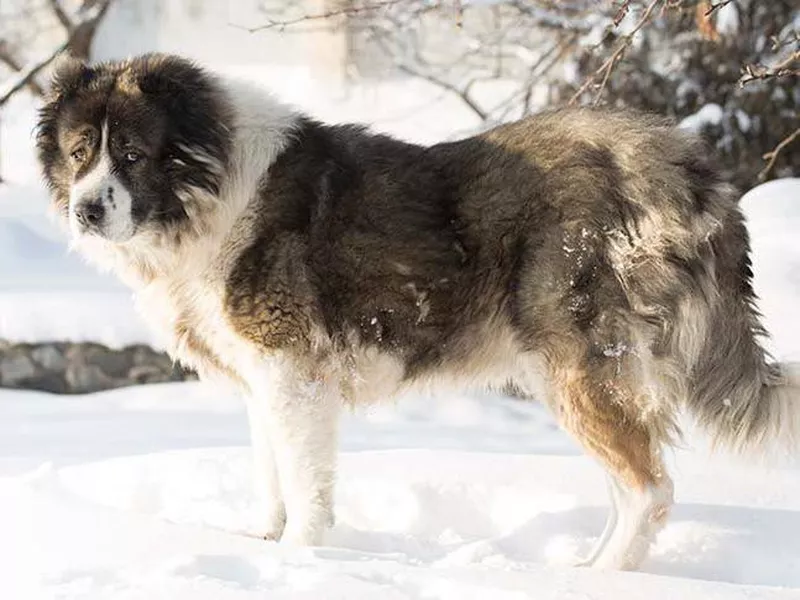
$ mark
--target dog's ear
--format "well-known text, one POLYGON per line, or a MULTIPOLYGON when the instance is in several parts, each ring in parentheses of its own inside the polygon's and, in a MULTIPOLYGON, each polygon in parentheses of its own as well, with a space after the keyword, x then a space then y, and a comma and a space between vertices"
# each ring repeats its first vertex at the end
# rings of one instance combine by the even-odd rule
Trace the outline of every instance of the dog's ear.
POLYGON ((150 54, 139 58, 131 65, 131 80, 145 99, 165 112, 167 116, 168 130, 169 154, 184 166, 180 179, 185 182, 191 180, 195 186, 217 193, 230 150, 232 114, 227 101, 215 77, 189 60, 174 55, 150 54))
POLYGON ((54 203, 59 211, 65 212, 68 204, 68 185, 64 175, 67 171, 64 167, 64 160, 58 142, 58 120, 60 112, 66 101, 92 81, 94 74, 89 66, 67 53, 63 53, 54 60, 51 81, 44 103, 39 111, 39 117, 36 129, 36 144, 40 165, 42 169, 45 181, 51 191, 54 203))
POLYGON ((154 53, 142 57, 132 78, 141 92, 174 110, 182 112, 188 109, 192 109, 194 104, 206 100, 203 96, 209 93, 208 77, 202 69, 189 60, 175 56, 154 53))
POLYGON ((191 144, 199 137, 222 134, 224 126, 228 121, 227 110, 212 76, 191 61, 178 56, 163 54, 150 54, 142 57, 131 71, 131 81, 142 95, 168 112, 172 126, 188 139, 182 141, 191 144))
POLYGON ((85 86, 92 80, 93 71, 86 63, 67 52, 64 52, 57 57, 53 64, 52 74, 48 97, 48 101, 59 101, 75 93, 76 91, 85 86))

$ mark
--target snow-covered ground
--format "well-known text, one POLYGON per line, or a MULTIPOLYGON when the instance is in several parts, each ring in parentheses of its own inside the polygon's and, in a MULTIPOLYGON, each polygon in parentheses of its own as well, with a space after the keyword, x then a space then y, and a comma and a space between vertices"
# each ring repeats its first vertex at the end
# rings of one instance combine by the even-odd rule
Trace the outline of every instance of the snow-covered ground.
POLYGON ((171 599, 318 598, 502 598, 640 598, 669 599, 800 598, 800 469, 786 466, 769 470, 744 466, 694 450, 682 450, 670 458, 678 486, 678 506, 640 573, 602 573, 568 567, 574 555, 585 553, 602 526, 607 505, 602 473, 559 432, 539 407, 493 397, 413 398, 344 419, 337 523, 325 548, 293 549, 247 537, 257 514, 248 488, 249 462, 244 415, 236 399, 218 396, 200 384, 167 384, 68 399, 30 393, 0 392, 0 566, 0 598, 167 598, 171 599))
MULTIPOLYGON (((743 465, 727 457, 707 455, 698 437, 669 457, 677 487, 678 506, 640 573, 605 573, 569 567, 571 559, 586 552, 603 524, 608 503, 601 471, 562 434, 539 406, 490 396, 409 398, 344 418, 340 483, 337 495, 337 523, 325 548, 294 549, 248 537, 258 516, 248 487, 249 459, 244 412, 239 400, 197 383, 139 387, 85 397, 58 397, 35 393, 0 391, 0 598, 243 599, 247 598, 516 599, 800 599, 800 460, 769 467, 743 465)), ((800 292, 800 180, 782 180, 759 187, 744 200, 753 239, 756 280, 776 356, 800 358, 800 320, 796 314, 800 292)), ((2 319, 19 320, 19 330, 48 327, 59 334, 69 331, 65 314, 29 314, 23 291, 35 294, 40 277, 80 267, 49 242, 39 223, 20 215, 2 222, 0 267, 17 277, 15 286, 5 279, 2 319)), ((113 285, 72 272, 62 280, 91 282, 72 291, 86 295, 86 304, 101 310, 113 285)))

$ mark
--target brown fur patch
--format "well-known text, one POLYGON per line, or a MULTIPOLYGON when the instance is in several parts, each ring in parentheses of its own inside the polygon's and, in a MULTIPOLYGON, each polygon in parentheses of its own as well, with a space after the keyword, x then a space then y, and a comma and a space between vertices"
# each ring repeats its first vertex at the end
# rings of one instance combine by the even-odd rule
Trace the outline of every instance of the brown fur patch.
POLYGON ((141 96, 142 92, 135 75, 129 67, 119 75, 116 81, 116 89, 123 94, 130 96, 137 97, 141 96))
POLYGON ((228 281, 225 302, 227 317, 234 330, 243 338, 263 350, 294 349, 311 350, 314 344, 313 319, 318 317, 313 295, 297 258, 305 252, 300 242, 284 235, 282 248, 277 249, 271 244, 254 244, 241 255, 228 281))
POLYGON ((658 451, 659 441, 644 421, 638 408, 642 403, 622 378, 609 376, 609 364, 595 366, 585 365, 568 367, 550 363, 551 382, 555 389, 554 399, 561 425, 604 465, 611 475, 630 487, 643 491, 648 486, 657 485, 664 473, 658 451))

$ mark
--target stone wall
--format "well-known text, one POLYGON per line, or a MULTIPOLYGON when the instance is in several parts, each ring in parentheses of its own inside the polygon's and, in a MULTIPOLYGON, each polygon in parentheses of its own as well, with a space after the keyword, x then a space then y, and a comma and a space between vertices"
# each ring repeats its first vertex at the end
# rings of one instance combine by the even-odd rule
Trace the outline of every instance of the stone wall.
POLYGON ((194 375, 176 366, 168 356, 143 345, 137 345, 119 349, 113 349, 94 343, 76 343, 54 342, 31 344, 16 344, 0 340, 0 387, 38 390, 63 394, 92 392, 138 384, 195 379, 194 375))

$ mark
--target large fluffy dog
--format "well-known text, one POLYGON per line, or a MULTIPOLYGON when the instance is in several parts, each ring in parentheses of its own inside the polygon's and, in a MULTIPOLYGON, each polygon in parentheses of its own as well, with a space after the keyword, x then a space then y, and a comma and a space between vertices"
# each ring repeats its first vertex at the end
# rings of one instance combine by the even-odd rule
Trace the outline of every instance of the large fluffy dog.
POLYGON ((343 405, 375 401, 420 384, 509 387, 548 403, 561 423, 609 472, 614 510, 589 565, 635 568, 669 512, 673 487, 659 454, 677 435, 675 415, 684 406, 720 442, 743 451, 773 441, 790 441, 800 430, 797 370, 769 363, 758 339, 763 333, 754 307, 747 234, 734 192, 723 180, 706 146, 658 119, 617 112, 569 109, 543 114, 460 141, 423 147, 372 134, 357 126, 324 126, 281 105, 266 94, 213 75, 176 56, 152 55, 92 67, 67 59, 59 65, 38 129, 39 156, 57 209, 69 224, 75 246, 94 262, 117 273, 135 292, 145 317, 164 335, 172 355, 204 375, 232 380, 246 393, 260 489, 269 499, 265 509, 269 537, 317 545, 333 518, 337 415, 343 405))

